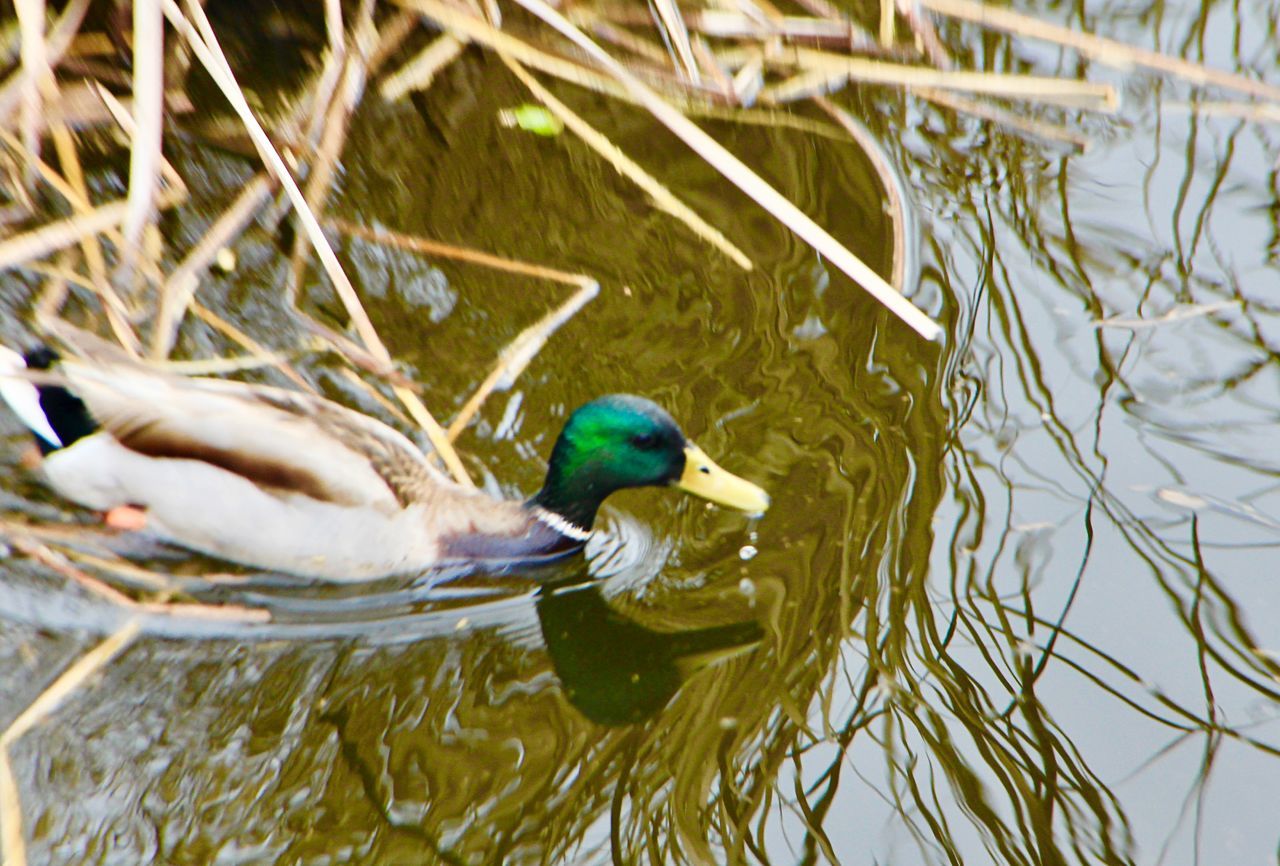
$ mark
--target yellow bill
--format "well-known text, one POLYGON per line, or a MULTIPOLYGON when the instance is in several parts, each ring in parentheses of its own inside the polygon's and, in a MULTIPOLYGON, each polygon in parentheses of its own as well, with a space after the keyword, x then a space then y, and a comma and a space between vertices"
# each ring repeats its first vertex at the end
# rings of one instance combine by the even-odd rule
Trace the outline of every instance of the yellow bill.
POLYGON ((762 514, 769 507, 770 499, 767 493, 759 487, 722 469, 694 444, 688 443, 685 448, 686 464, 683 474, 673 485, 678 488, 718 504, 735 508, 754 515, 762 514))

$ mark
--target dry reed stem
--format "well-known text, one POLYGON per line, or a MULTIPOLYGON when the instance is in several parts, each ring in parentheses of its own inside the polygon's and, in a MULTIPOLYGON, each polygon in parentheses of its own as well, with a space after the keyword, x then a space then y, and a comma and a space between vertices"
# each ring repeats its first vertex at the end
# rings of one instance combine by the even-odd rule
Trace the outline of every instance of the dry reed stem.
MULTIPOLYGON (((78 30, 86 13, 90 0, 71 0, 65 7, 55 24, 44 36, 42 44, 46 64, 51 68, 57 65, 70 45, 78 30)), ((21 67, 11 75, 0 89, 0 124, 7 120, 14 108, 24 96, 28 82, 28 70, 21 67)))
POLYGON ((545 344, 548 338, 584 306, 598 295, 599 284, 591 279, 556 309, 551 311, 535 324, 521 331, 499 355, 499 361, 464 406, 447 431, 451 441, 455 440, 467 426, 493 391, 509 389, 515 380, 527 367, 545 344))
MULTIPOLYGON (((266 623, 273 621, 270 610, 239 605, 214 605, 198 603, 170 602, 143 602, 137 604, 137 608, 145 613, 170 617, 181 617, 213 622, 266 623)), ((221 577, 233 577, 230 575, 222 575, 221 577)))
MULTIPOLYGON (((45 96, 46 106, 40 118, 40 133, 60 123, 75 132, 100 126, 111 121, 111 116, 105 109, 95 88, 107 79, 102 70, 97 69, 80 72, 76 70, 74 60, 67 60, 60 65, 60 70, 66 70, 69 75, 95 75, 94 80, 80 79, 64 83, 57 88, 56 97, 45 96)), ((194 108, 186 95, 180 92, 168 92, 166 96, 166 110, 171 113, 188 112, 194 108)), ((131 107, 125 110, 131 112, 132 100, 127 98, 121 102, 131 107)), ((12 128, 12 124, 0 122, 0 127, 12 128)))
POLYGON ((15 0, 14 5, 19 25, 21 69, 22 73, 20 129, 22 142, 26 150, 33 154, 40 154, 39 132, 43 83, 53 75, 47 57, 44 37, 45 7, 43 0, 15 0))
POLYGON ((892 46, 896 41, 895 28, 896 30, 895 3, 891 0, 880 0, 879 4, 878 37, 882 46, 892 46))
MULTIPOLYGON (((33 306, 33 318, 38 322, 55 315, 62 307, 69 293, 69 285, 66 279, 58 275, 51 275, 46 277, 45 285, 40 291, 33 306)), ((60 259, 65 260, 69 258, 68 253, 64 251, 58 255, 60 259)))
POLYGON ((1038 139, 1070 145, 1083 151, 1089 147, 1091 140, 1087 135, 1067 126, 1044 121, 995 106, 932 88, 917 88, 914 92, 919 97, 957 112, 966 114, 1001 125, 1038 139))
POLYGON ((694 53, 700 67, 716 89, 727 98, 734 99, 733 83, 728 73, 720 64, 706 39, 699 35, 694 37, 691 42, 694 53))
POLYGON ((455 479, 465 487, 473 488, 475 485, 463 466, 444 429, 427 410, 424 405, 411 388, 395 384, 392 391, 406 408, 409 414, 420 427, 425 430, 434 448, 441 457, 455 479))
POLYGON ((138 620, 130 620, 72 664, 21 713, 0 736, 0 825, 4 829, 0 834, 0 844, 6 866, 23 866, 27 863, 19 792, 12 770, 9 747, 37 724, 56 710, 66 699, 92 676, 104 667, 131 643, 140 630, 138 620))
POLYGON ((746 60, 733 76, 732 83, 732 90, 734 97, 740 104, 749 106, 754 104, 759 97, 764 87, 764 75, 765 53, 762 49, 750 52, 746 60))
POLYGON ((429 88, 436 74, 460 55, 465 47, 465 43, 448 34, 443 34, 403 65, 395 72, 383 79, 379 87, 379 93, 384 100, 394 102, 410 92, 429 88))
POLYGON ((761 42, 778 38, 794 40, 820 40, 848 45, 866 37, 865 31, 843 18, 828 19, 794 16, 783 16, 761 20, 733 10, 701 10, 689 17, 691 28, 704 35, 721 39, 756 40, 761 42))
MULTIPOLYGON (((131 141, 137 136, 137 127, 131 111, 113 94, 99 83, 95 81, 93 85, 93 91, 102 102, 111 117, 131 141)), ((187 190, 185 182, 180 175, 160 152, 157 157, 160 172, 171 189, 185 194, 187 190)))
POLYGON ((345 49, 344 27, 342 15, 341 0, 324 0, 324 11, 326 30, 330 51, 340 55, 345 49))
POLYGON ((1003 98, 1027 100, 1086 110, 1114 113, 1120 104, 1115 88, 1109 85, 1038 76, 940 70, 859 58, 802 48, 789 48, 769 58, 776 65, 794 65, 805 71, 789 80, 766 89, 765 94, 774 102, 785 102, 810 96, 814 91, 831 92, 850 80, 866 83, 906 87, 928 87, 945 90, 955 90, 1003 98))
POLYGON ((368 60, 370 75, 381 68, 400 48, 418 26, 418 17, 405 10, 397 10, 379 32, 379 42, 368 60))
MULTIPOLYGON (((79 163, 73 145, 63 161, 73 165, 72 175, 80 181, 79 188, 66 180, 36 154, 28 151, 7 132, 0 130, 0 140, 10 147, 80 214, 86 216, 93 213, 93 207, 88 198, 79 169, 79 163)), ((96 274, 87 288, 97 293, 113 330, 122 346, 136 355, 138 343, 127 320, 128 312, 107 280, 103 261, 101 274, 96 274)), ((92 232, 78 239, 82 245, 90 238, 96 238, 97 232, 92 232)), ((111 231, 110 226, 103 231, 111 231)))
MULTIPOLYGON (((603 17, 595 10, 585 7, 575 6, 569 10, 570 18, 577 25, 588 28, 598 37, 629 52, 650 63, 661 64, 669 61, 669 56, 660 46, 629 31, 614 25, 603 17)), ((699 65, 708 70, 708 62, 703 61, 696 42, 694 44, 695 53, 699 53, 699 65)))
POLYGON ((361 345, 337 332, 301 311, 295 310, 295 315, 303 328, 310 332, 323 349, 337 354, 360 369, 385 380, 390 383, 406 386, 416 391, 418 386, 394 367, 380 361, 361 345))
POLYGON ((133 599, 101 580, 88 574, 68 561, 66 557, 31 537, 20 533, 22 529, 16 528, 6 530, 6 535, 14 548, 24 555, 36 561, 65 578, 79 585, 88 592, 101 598, 117 606, 131 608, 138 604, 133 599))
MULTIPOLYGON (((69 554, 55 551, 40 541, 22 525, 6 522, 0 529, 15 549, 58 574, 79 585, 88 592, 116 606, 146 613, 173 617, 180 615, 218 621, 259 622, 270 621, 271 615, 267 610, 236 605, 211 605, 146 601, 139 602, 102 580, 80 569, 67 558, 69 554)), ((93 557, 95 566, 109 573, 118 574, 128 580, 136 577, 133 566, 121 566, 99 557, 93 557)), ((80 553, 81 557, 93 555, 80 553)))
MULTIPOLYGON (((273 353, 239 329, 218 315, 193 300, 188 305, 191 312, 208 325, 250 352, 253 356, 266 359, 276 357, 273 353)), ((283 359, 279 359, 274 367, 302 390, 314 393, 315 389, 283 359)))
POLYGON ((330 103, 339 84, 346 63, 345 42, 342 42, 340 52, 326 51, 324 63, 312 96, 307 107, 310 113, 310 119, 303 134, 303 141, 308 144, 315 144, 321 134, 327 114, 326 108, 330 103))
MULTIPOLYGON (((798 5, 804 8, 817 17, 823 19, 839 21, 845 21, 847 17, 845 12, 826 0, 797 0, 798 5)), ((855 32, 865 41, 871 41, 871 35, 856 24, 848 22, 850 27, 854 28, 855 32)))
MULTIPOLYGON (((314 215, 288 169, 249 107, 223 55, 203 10, 191 2, 188 7, 196 21, 194 26, 172 0, 163 0, 166 16, 190 46, 239 116, 264 161, 283 186, 360 338, 376 360, 388 367, 392 366, 391 355, 382 343, 314 215)), ((443 429, 411 390, 397 385, 394 390, 415 421, 421 425, 456 480, 466 486, 474 486, 460 459, 448 441, 443 429)))
POLYGON ((123 273, 129 274, 145 227, 154 213, 154 199, 158 187, 161 143, 163 134, 164 36, 163 18, 158 0, 133 0, 132 60, 133 64, 132 88, 135 130, 131 134, 128 206, 123 227, 124 245, 121 253, 123 273))
POLYGON ((129 645, 140 631, 140 622, 132 618, 117 630, 79 658, 39 695, 8 727, 0 736, 0 747, 6 749, 50 715, 90 677, 99 671, 129 645))
POLYGON ((387 229, 372 229, 339 219, 330 218, 325 221, 326 227, 345 235, 376 243, 449 259, 479 265, 497 270, 558 282, 573 286, 581 286, 593 280, 584 275, 546 267, 410 235, 387 229))
POLYGON ((1232 73, 1211 68, 1179 58, 1042 21, 1027 15, 969 0, 919 0, 924 7, 947 16, 973 22, 986 28, 1069 47, 1105 65, 1122 70, 1136 66, 1171 75, 1198 85, 1213 86, 1244 93, 1272 101, 1280 101, 1280 87, 1232 73))
POLYGON ((279 366, 284 360, 283 356, 276 354, 265 355, 251 354, 247 355, 180 360, 155 360, 150 363, 164 373, 187 377, 199 377, 222 376, 247 371, 279 366))
POLYGON ((233 203, 215 221, 167 278, 160 292, 159 308, 152 327, 151 342, 149 354, 152 359, 167 358, 176 342, 179 329, 198 287, 199 278, 212 262, 219 251, 233 241, 266 203, 275 187, 275 182, 267 173, 261 172, 245 185, 233 203))
MULTIPOLYGON (((123 347, 136 355, 138 348, 138 340, 125 316, 125 312, 108 279, 105 257, 96 233, 81 239, 81 245, 93 284, 93 289, 100 297, 109 326, 123 347)), ((75 194, 67 198, 78 212, 85 213, 92 209, 74 139, 64 123, 50 120, 50 128, 56 152, 68 186, 75 194)))
MULTIPOLYGON (((165 593, 176 591, 179 586, 168 576, 124 562, 110 559, 65 546, 76 541, 75 535, 84 532, 72 530, 61 542, 63 554, 78 564, 108 572, 133 588, 150 592, 165 593)), ((35 535, 35 531, 44 527, 28 527, 28 531, 35 535)))
POLYGON ((326 226, 345 235, 416 252, 476 264, 506 272, 559 282, 578 287, 578 291, 559 307, 516 337, 500 355, 499 363, 473 395, 446 432, 451 442, 456 438, 493 390, 510 386, 510 381, 526 367, 550 335, 599 292, 598 282, 587 276, 544 267, 408 235, 390 230, 375 230, 336 219, 326 220, 326 226))
POLYGON ((413 422, 396 404, 389 400, 380 392, 361 377, 353 370, 348 367, 341 367, 338 372, 354 386, 361 390, 374 401, 385 411, 403 425, 412 426, 413 422))
POLYGON ((684 223, 699 237, 716 248, 745 271, 751 271, 754 265, 745 254, 719 231, 705 221, 656 179, 631 159, 598 131, 556 98, 515 60, 499 51, 499 56, 526 88, 584 142, 612 165, 614 169, 637 185, 651 197, 657 207, 684 223))
POLYGON ((5 866, 27 866, 25 839, 22 827, 22 817, 20 793, 12 769, 7 748, 0 748, 0 850, 5 866))
POLYGON ((664 35, 664 40, 675 56, 677 68, 683 68, 684 74, 689 82, 695 85, 701 83, 701 75, 690 42, 688 29, 678 7, 673 0, 651 0, 651 8, 657 11, 657 21, 664 35))
MULTIPOLYGON (((363 91, 367 73, 367 58, 374 45, 376 34, 373 24, 373 0, 363 0, 344 55, 346 59, 340 78, 340 86, 322 113, 325 117, 317 151, 311 162, 303 196, 313 214, 324 214, 331 190, 334 173, 348 135, 350 119, 363 91)), ((294 240, 291 262, 290 297, 295 296, 302 283, 306 265, 307 238, 300 233, 294 240)), ((317 102, 316 111, 324 107, 317 102)))
MULTIPOLYGON (((942 329, 862 262, 851 252, 760 177, 650 88, 640 81, 561 15, 541 0, 518 0, 522 6, 574 42, 620 81, 655 117, 699 155, 777 219, 806 241, 922 337, 931 340, 941 337, 942 329)), ((463 14, 437 0, 399 0, 404 4, 420 11, 444 25, 492 48, 503 50, 512 40, 473 18, 463 14)))
POLYGON ((170 22, 188 43, 239 117, 263 160, 282 185, 321 261, 363 342, 376 355, 385 355, 389 365, 390 359, 363 307, 285 163, 251 110, 230 69, 207 20, 198 6, 189 6, 200 30, 185 16, 173 0, 164 0, 164 11, 170 22))
POLYGON ((85 237, 118 226, 124 217, 128 202, 122 200, 97 207, 89 214, 75 216, 53 222, 0 242, 0 269, 7 269, 42 257, 52 252, 77 243, 85 237))
POLYGON ((952 68, 953 64, 951 57, 938 34, 931 19, 924 14, 917 0, 896 0, 897 11, 907 22, 927 58, 936 66, 946 69, 952 68))

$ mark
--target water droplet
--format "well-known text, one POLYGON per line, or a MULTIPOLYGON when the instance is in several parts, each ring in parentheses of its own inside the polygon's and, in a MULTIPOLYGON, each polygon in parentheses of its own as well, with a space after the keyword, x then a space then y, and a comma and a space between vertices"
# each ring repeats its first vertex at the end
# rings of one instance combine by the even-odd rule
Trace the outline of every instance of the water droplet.
POLYGON ((740 548, 739 553, 740 558, 745 561, 748 561, 752 559, 757 555, 758 551, 755 546, 748 544, 740 548))

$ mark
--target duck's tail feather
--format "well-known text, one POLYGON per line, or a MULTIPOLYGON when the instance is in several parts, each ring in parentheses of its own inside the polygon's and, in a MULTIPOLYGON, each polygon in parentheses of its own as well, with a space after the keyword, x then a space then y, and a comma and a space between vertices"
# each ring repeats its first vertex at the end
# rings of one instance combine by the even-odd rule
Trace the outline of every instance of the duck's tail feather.
POLYGON ((0 397, 32 432, 42 453, 46 454, 71 445, 76 441, 95 432, 98 428, 81 400, 60 384, 33 381, 26 373, 31 369, 49 369, 59 356, 48 347, 40 347, 28 353, 25 357, 10 349, 0 346, 0 397))

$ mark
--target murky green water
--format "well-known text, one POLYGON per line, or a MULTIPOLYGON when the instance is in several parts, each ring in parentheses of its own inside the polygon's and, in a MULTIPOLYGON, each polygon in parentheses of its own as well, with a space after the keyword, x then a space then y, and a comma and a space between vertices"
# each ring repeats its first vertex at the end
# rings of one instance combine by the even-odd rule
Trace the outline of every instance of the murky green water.
MULTIPOLYGON (((658 399, 711 455, 770 490, 775 506, 759 523, 654 489, 615 496, 589 556, 527 578, 467 579, 426 593, 381 584, 373 595, 267 588, 229 595, 277 611, 271 627, 149 618, 144 637, 13 752, 33 863, 1094 863, 1275 862, 1280 781, 1280 598, 1271 557, 1280 538, 1277 471, 1275 128, 1201 117, 1181 106, 1189 94, 1146 77, 1090 73, 1124 86, 1119 119, 1080 118, 1095 147, 1077 156, 885 91, 866 92, 854 103, 903 175, 920 227, 915 301, 946 325, 943 345, 925 345, 637 111, 573 90, 558 91, 748 253, 758 267, 747 275, 675 223, 572 137, 540 138, 500 126, 497 111, 528 99, 494 59, 470 51, 425 96, 391 106, 369 97, 353 125, 333 210, 344 219, 477 247, 598 278, 602 295, 557 334, 512 391, 495 396, 461 442, 475 476, 512 497, 535 491, 565 412, 598 394, 625 390, 658 399)), ((510 339, 566 295, 566 289, 346 239, 338 249, 383 338, 442 419, 454 414, 510 339)), ((792 131, 709 122, 707 128, 873 266, 888 271, 891 246, 877 178, 856 146, 792 131)), ((0 583, 0 718, 10 719, 121 615, 25 560, 11 558, 0 583)), ((1109 6, 1041 14, 1277 81, 1275 9, 1109 6)), ((305 337, 281 306, 287 265, 273 232, 258 227, 238 245, 239 270, 202 285, 200 300, 268 345, 288 348, 305 337)), ((189 245, 253 168, 240 158, 190 142, 174 156, 198 203, 164 224, 177 245, 189 245)), ((1055 53, 1029 44, 956 32, 966 67, 1056 70, 1055 53)), ((6 508, 47 513, 55 500, 15 464, 23 437, 5 415, 6 508)), ((379 414, 327 358, 305 355, 298 366, 332 396, 379 414)), ((14 282, 0 297, 5 337, 21 336, 30 294, 14 282)), ((303 302, 317 318, 340 325, 340 306, 313 274, 303 302)), ((212 331, 189 322, 179 349, 192 357, 228 351, 212 331)))

